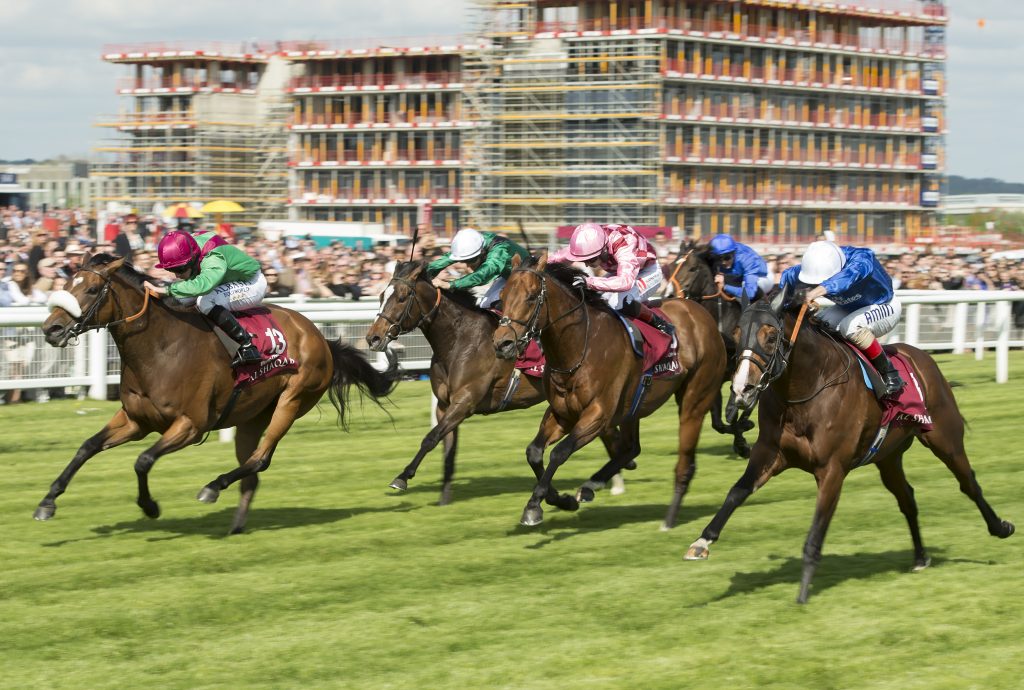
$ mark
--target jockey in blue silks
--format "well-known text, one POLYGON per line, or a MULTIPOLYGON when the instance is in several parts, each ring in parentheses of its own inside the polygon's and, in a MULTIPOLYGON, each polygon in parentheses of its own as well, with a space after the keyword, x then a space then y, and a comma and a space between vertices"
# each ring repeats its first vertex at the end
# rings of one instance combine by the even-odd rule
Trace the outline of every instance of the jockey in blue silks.
POLYGON ((712 239, 709 245, 709 254, 712 260, 716 286, 728 295, 738 299, 745 294, 749 302, 754 300, 759 288, 766 293, 773 285, 767 277, 767 264, 750 246, 735 241, 727 234, 719 234, 712 239))
POLYGON ((815 241, 808 246, 801 263, 786 270, 781 277, 780 288, 812 287, 806 292, 804 300, 812 311, 818 309, 817 299, 826 298, 835 304, 820 309, 816 317, 838 332, 864 352, 883 378, 885 396, 895 395, 906 385, 876 339, 894 330, 899 321, 902 303, 894 296, 891 278, 870 249, 850 246, 842 246, 826 241, 815 241))

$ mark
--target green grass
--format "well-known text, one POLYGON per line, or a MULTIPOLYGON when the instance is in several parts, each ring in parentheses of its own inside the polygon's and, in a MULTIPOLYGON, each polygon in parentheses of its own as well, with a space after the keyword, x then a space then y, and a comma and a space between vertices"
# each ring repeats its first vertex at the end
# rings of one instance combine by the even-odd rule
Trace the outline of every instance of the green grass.
MULTIPOLYGON (((674 532, 660 532, 676 445, 672 416, 667 408, 643 425, 644 452, 623 496, 602 495, 574 515, 547 508, 543 526, 529 530, 516 525, 533 483, 523 452, 538 423, 541 408, 470 420, 463 429, 454 505, 438 508, 440 454, 429 455, 407 494, 395 495, 385 486, 412 456, 428 426, 428 389, 424 383, 406 383, 394 394, 393 423, 376 409, 355 410, 352 434, 341 433, 327 403, 294 426, 264 477, 244 536, 225 537, 237 495, 230 489, 214 507, 195 502, 197 489, 235 464, 229 447, 215 441, 161 459, 150 478, 164 516, 151 522, 136 508, 133 463, 145 442, 102 453, 87 464, 61 499, 54 521, 35 523, 31 512, 81 441, 101 427, 117 405, 90 401, 0 407, 0 527, 0 688, 566 688, 1016 688, 1024 675, 1024 600, 1020 595, 1024 534, 1002 541, 989 537, 980 516, 943 465, 918 444, 907 456, 907 473, 916 490, 931 569, 911 575, 912 553, 904 518, 870 466, 848 478, 808 606, 795 605, 802 545, 814 507, 813 478, 794 469, 773 480, 734 515, 707 562, 684 562, 681 555, 705 525, 744 466, 728 453, 727 438, 704 431, 697 474, 674 532)), ((1024 353, 1013 353, 1010 385, 993 384, 993 361, 941 356, 971 427, 967 446, 987 499, 1004 519, 1024 521, 1021 381, 1024 353)), ((602 460, 599 443, 572 458, 556 479, 565 490, 585 479, 602 460)))

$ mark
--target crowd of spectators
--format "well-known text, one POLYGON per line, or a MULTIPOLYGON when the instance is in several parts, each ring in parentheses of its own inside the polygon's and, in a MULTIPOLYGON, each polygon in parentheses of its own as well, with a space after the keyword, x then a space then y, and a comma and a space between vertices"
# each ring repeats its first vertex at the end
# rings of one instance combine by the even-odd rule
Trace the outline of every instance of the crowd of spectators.
MULTIPOLYGON (((13 207, 0 210, 0 307, 44 304, 52 291, 64 289, 87 253, 107 252, 127 256, 136 268, 158 279, 170 280, 174 276, 155 268, 158 240, 177 223, 153 216, 138 217, 131 213, 106 223, 98 234, 96 217, 83 209, 68 209, 23 211, 13 207)), ((349 247, 337 240, 324 246, 309 238, 288 237, 276 240, 228 232, 228 238, 260 261, 269 286, 268 297, 288 297, 295 300, 340 298, 348 300, 376 299, 389 282, 396 262, 406 258, 408 249, 382 245, 374 248, 349 247)), ((879 253, 897 288, 963 290, 1024 290, 1024 261, 993 257, 994 249, 983 249, 965 252, 952 249, 902 249, 897 253, 879 253)), ((17 337, 17 328, 0 329, 0 379, 16 377, 34 356, 27 344, 17 337)), ((765 253, 771 276, 778 280, 783 270, 800 260, 794 253, 765 253)), ((430 232, 422 233, 416 257, 434 258, 445 248, 430 232)), ((659 249, 662 265, 669 266, 678 255, 662 243, 659 249)), ((1024 325, 1024 302, 1017 302, 1014 313, 1018 328, 1024 325)), ((17 390, 6 395, 8 401, 18 400, 17 390)))

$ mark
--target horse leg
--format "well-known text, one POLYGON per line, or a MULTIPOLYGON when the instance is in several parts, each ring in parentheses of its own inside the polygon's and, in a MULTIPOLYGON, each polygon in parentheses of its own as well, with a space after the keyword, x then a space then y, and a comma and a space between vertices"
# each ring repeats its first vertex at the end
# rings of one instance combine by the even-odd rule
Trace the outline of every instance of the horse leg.
POLYGON ((684 560, 706 560, 709 556, 709 546, 719 539, 722 530, 734 511, 755 491, 760 488, 773 476, 781 472, 786 466, 783 457, 777 448, 766 446, 762 444, 755 444, 746 468, 740 479, 731 487, 723 504, 695 542, 691 544, 684 556, 684 560))
POLYGON ((965 451, 963 440, 963 421, 958 412, 953 419, 954 415, 942 415, 948 419, 941 419, 935 414, 935 425, 931 431, 922 434, 918 437, 926 447, 945 464, 958 480, 961 491, 975 502, 987 526, 990 535, 1005 539, 1015 532, 1014 524, 1005 520, 1001 520, 985 499, 965 451))
POLYGON ((720 434, 727 434, 732 433, 732 426, 724 423, 722 417, 723 396, 720 388, 715 396, 711 409, 711 419, 713 430, 720 434))
POLYGON ((524 510, 521 520, 521 525, 532 526, 542 523, 543 511, 540 505, 542 499, 565 510, 574 511, 578 509, 579 504, 575 497, 567 494, 559 496, 551 484, 554 474, 570 455, 597 437, 603 424, 603 412, 598 404, 587 410, 567 436, 555 446, 550 455, 548 465, 544 470, 524 510))
POLYGON ((817 566, 821 558, 821 550, 828 527, 836 509, 845 475, 844 469, 837 463, 831 463, 815 474, 818 485, 818 493, 816 507, 812 524, 803 548, 803 570, 797 603, 806 603, 809 595, 810 584, 817 566))
MULTIPOLYGON (((612 484, 612 495, 619 495, 626 492, 625 481, 622 490, 615 492, 615 478, 619 477, 622 482, 622 470, 630 463, 640 455, 640 428, 632 429, 626 434, 623 429, 617 428, 605 430, 601 435, 601 441, 608 453, 608 461, 584 483, 577 491, 577 500, 581 503, 589 503, 594 500, 595 492, 601 490, 610 480, 612 484)), ((635 426, 639 427, 639 421, 635 426)))
POLYGON ((196 499, 204 503, 216 503, 219 493, 236 481, 266 470, 270 466, 273 454, 279 442, 288 431, 300 412, 303 403, 301 395, 289 394, 291 390, 287 389, 280 396, 271 416, 267 429, 257 447, 241 465, 227 473, 220 475, 201 489, 196 499))
POLYGON ((176 419, 155 444, 139 455, 134 466, 138 483, 138 492, 137 503, 147 517, 155 519, 160 515, 159 505, 151 496, 148 484, 148 475, 154 464, 161 456, 178 450, 194 442, 199 436, 200 432, 188 417, 181 416, 176 419))
MULTIPOLYGON (((238 425, 235 441, 235 450, 236 460, 240 467, 248 460, 257 448, 261 434, 268 424, 267 414, 238 425)), ((230 529, 228 534, 239 534, 244 531, 250 506, 259 483, 258 474, 253 474, 240 479, 240 500, 230 529)))
POLYGON ((51 485, 49 490, 34 512, 34 519, 42 521, 52 518, 56 510, 55 499, 65 492, 71 480, 86 461, 101 451, 118 446, 129 441, 141 439, 146 435, 135 421, 130 418, 122 407, 100 432, 85 440, 65 469, 51 485))
POLYGON ((750 455, 750 447, 743 435, 747 431, 755 426, 749 419, 755 407, 749 407, 740 416, 730 427, 733 434, 733 450, 738 456, 747 459, 750 455))
MULTIPOLYGON (((679 428, 679 447, 677 463, 675 469, 674 493, 661 528, 663 532, 669 530, 675 526, 681 504, 696 470, 696 449, 700 434, 703 418, 702 408, 696 407, 684 406, 679 428)), ((716 397, 720 401, 720 394, 716 397)))
POLYGON ((927 555, 921 538, 918 520, 918 509, 914 495, 914 490, 907 480, 903 467, 902 456, 913 442, 912 436, 898 449, 891 455, 880 462, 876 463, 884 486, 893 494, 897 501, 900 510, 906 518, 914 546, 914 571, 924 570, 930 563, 930 559, 927 555))
POLYGON ((458 427, 456 426, 451 432, 444 437, 443 442, 444 470, 442 487, 438 505, 443 506, 450 504, 452 501, 452 481, 455 469, 455 462, 458 440, 458 427))
MULTIPOLYGON (((431 451, 453 430, 465 419, 471 415, 475 406, 475 402, 466 395, 452 401, 448 408, 442 410, 439 406, 437 410, 438 419, 437 423, 426 435, 423 439, 419 450, 412 460, 394 480, 389 484, 390 488, 403 491, 408 489, 408 481, 414 477, 419 466, 426 455, 431 451)), ((451 461, 454 463, 454 454, 451 461)))
MULTIPOLYGON (((539 482, 543 476, 544 472, 543 456, 546 448, 560 439, 565 435, 565 430, 549 405, 545 412, 537 434, 526 450, 527 461, 539 482)), ((571 496, 560 494, 550 485, 545 499, 550 505, 554 505, 565 510, 573 510, 571 496)))

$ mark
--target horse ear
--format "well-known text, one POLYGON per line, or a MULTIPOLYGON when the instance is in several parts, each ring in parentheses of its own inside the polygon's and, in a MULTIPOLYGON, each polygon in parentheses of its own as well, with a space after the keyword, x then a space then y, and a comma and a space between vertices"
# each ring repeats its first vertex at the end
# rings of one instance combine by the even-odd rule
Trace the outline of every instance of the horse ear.
POLYGON ((522 257, 518 254, 514 254, 511 263, 513 269, 519 268, 522 263, 522 257))
POLYGON ((773 313, 780 314, 786 303, 792 287, 788 285, 786 287, 778 289, 775 295, 770 302, 770 306, 773 313))
POLYGON ((536 266, 537 270, 542 271, 546 268, 548 258, 548 254, 547 250, 544 250, 539 253, 536 266))
MULTIPOLYGON (((113 261, 112 261, 104 266, 105 275, 110 275, 114 273, 122 267, 126 261, 126 257, 120 257, 113 261)), ((86 265, 91 257, 87 256, 83 261, 83 265, 86 265)))
MULTIPOLYGON (((427 265, 425 261, 410 261, 411 267, 409 271, 406 275, 407 278, 413 281, 418 280, 423 273, 427 265)), ((399 273, 399 268, 396 267, 395 275, 399 273)))

